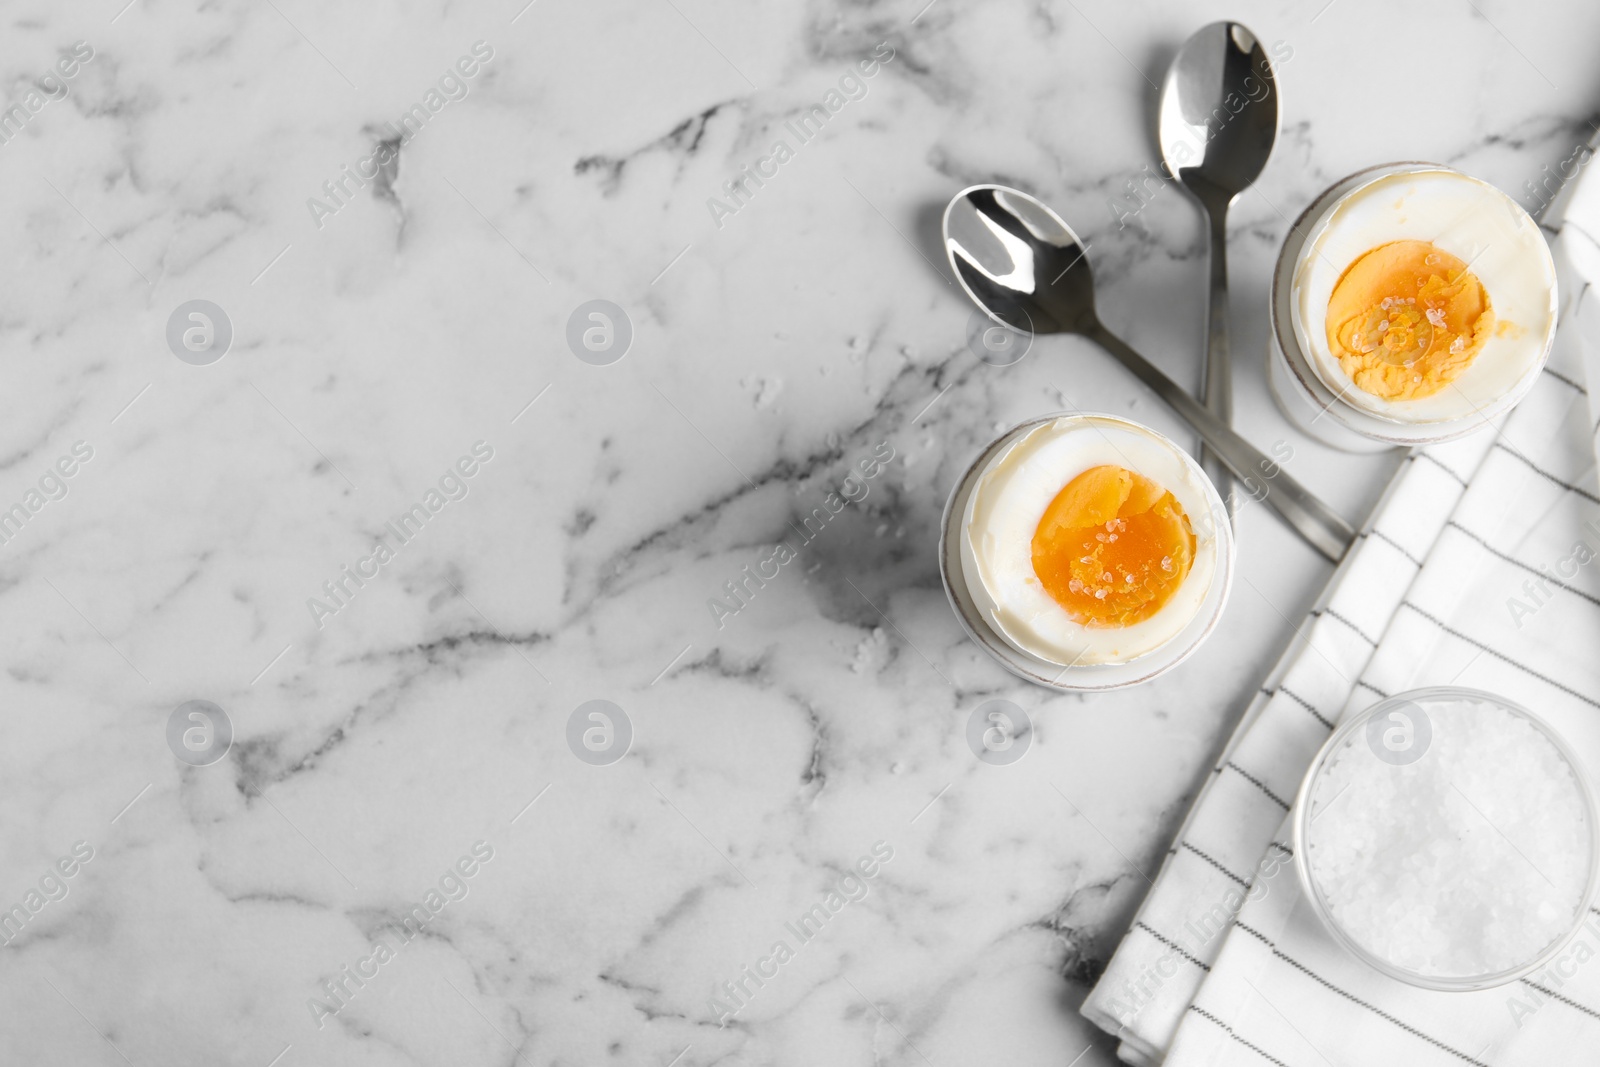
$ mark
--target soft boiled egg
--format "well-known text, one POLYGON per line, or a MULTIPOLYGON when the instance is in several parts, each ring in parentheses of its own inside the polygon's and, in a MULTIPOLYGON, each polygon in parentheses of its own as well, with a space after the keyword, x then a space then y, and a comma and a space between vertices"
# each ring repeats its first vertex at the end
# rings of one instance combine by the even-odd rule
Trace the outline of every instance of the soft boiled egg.
POLYGON ((1542 368, 1556 322, 1555 267, 1543 236, 1527 213, 1501 190, 1448 168, 1427 167, 1389 174, 1353 189, 1333 205, 1304 249, 1295 276, 1294 327, 1317 378, 1349 404, 1389 421, 1418 423, 1444 422, 1498 411, 1525 391, 1542 368))
POLYGON ((1158 649, 1184 630, 1200 611, 1219 566, 1215 523, 1224 512, 1213 488, 1193 460, 1169 440, 1141 425, 1109 416, 1077 415, 1055 418, 1028 429, 992 456, 970 495, 962 524, 962 567, 971 596, 987 622, 1013 647, 1047 662, 1067 666, 1126 662, 1158 649))

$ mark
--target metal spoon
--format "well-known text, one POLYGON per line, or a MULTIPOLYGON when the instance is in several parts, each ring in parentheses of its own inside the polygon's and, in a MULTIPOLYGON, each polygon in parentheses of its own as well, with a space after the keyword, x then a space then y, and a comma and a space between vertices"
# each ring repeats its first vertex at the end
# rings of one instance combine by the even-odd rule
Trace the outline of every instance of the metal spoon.
POLYGON ((1026 193, 998 185, 977 185, 958 193, 944 212, 942 228, 946 253, 959 282, 979 308, 1000 324, 1024 333, 1078 333, 1095 341, 1117 358, 1196 430, 1215 456, 1322 554, 1338 562, 1355 538, 1356 530, 1101 323, 1094 308, 1092 273, 1082 244, 1067 224, 1044 204, 1026 193))
MULTIPOLYGON (((1272 66, 1256 37, 1241 24, 1223 21, 1204 26, 1186 41, 1168 71, 1161 96, 1158 136, 1165 167, 1202 205, 1209 219, 1210 274, 1207 331, 1200 398, 1223 423, 1231 423, 1231 390, 1226 253, 1226 215, 1231 202, 1260 175, 1272 150, 1279 126, 1279 98, 1272 66)), ((1227 480, 1216 457, 1202 450, 1202 461, 1224 499, 1231 499, 1227 480)))

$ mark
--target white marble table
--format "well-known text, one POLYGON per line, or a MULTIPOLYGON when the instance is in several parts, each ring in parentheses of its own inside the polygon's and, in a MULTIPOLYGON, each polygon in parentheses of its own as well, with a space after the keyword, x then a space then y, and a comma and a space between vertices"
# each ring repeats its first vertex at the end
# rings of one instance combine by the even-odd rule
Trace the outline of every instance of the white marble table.
POLYGON ((965 183, 1008 180, 1053 202, 1091 241, 1105 319, 1183 382, 1195 381, 1204 276, 1197 205, 1169 186, 1119 228, 1113 206, 1155 158, 1149 118, 1166 61, 1191 29, 1227 15, 1284 48, 1285 132, 1270 167, 1232 215, 1238 425, 1353 518, 1374 500, 1391 459, 1329 453, 1290 430, 1264 391, 1265 279, 1289 216, 1342 173, 1396 157, 1442 159, 1519 193, 1589 136, 1599 12, 1581 4, 1378 4, 1022 2, 745 5, 707 0, 372 5, 16 1, 3 11, 6 101, 20 106, 0 148, 5 419, 0 421, 0 509, 20 504, 0 550, 5 645, 1 908, 15 907, 0 973, 0 1063, 175 1065, 1009 1063, 1110 1064, 1113 1044, 1076 1014, 1221 740, 1330 570, 1258 507, 1241 516, 1241 569, 1222 632, 1194 659, 1146 689, 1080 700, 1020 685, 965 640, 942 595, 933 554, 940 508, 959 469, 1000 426, 1062 406, 1127 414, 1179 434, 1152 397, 1087 343, 1048 342, 1010 369, 982 365, 963 343, 968 313, 936 252, 937 211, 965 183), (1038 737, 1021 763, 980 765, 963 740, 967 714, 997 695, 1029 709, 1038 737), (190 699, 220 705, 236 735, 220 762, 190 767, 168 747, 169 716, 190 699), (568 350, 568 317, 595 298, 623 307, 634 333, 625 359, 594 366, 568 350), (594 767, 568 749, 568 717, 593 698, 622 707, 633 733, 624 759, 594 767), (168 319, 191 299, 222 307, 233 333, 222 359, 194 366, 168 349, 168 319), (790 126, 877 51, 878 65, 803 144, 790 126), (841 506, 802 548, 795 530, 833 491, 841 506), (768 176, 738 204, 722 191, 748 165, 768 176), (751 592, 737 614, 707 606, 736 578, 751 592), (379 147, 418 104, 397 162, 379 147), (828 919, 806 940, 791 927, 818 902, 828 919), (415 503, 421 532, 389 529, 415 503))

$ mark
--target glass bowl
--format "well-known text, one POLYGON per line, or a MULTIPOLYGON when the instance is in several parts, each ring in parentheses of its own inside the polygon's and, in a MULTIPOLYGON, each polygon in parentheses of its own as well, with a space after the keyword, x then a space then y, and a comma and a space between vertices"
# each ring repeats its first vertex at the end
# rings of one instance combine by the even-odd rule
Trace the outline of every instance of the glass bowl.
POLYGON ((1198 463, 1174 442, 1142 424, 1116 416, 1081 412, 1056 412, 1031 419, 1003 433, 982 450, 955 485, 944 509, 938 550, 941 576, 951 606, 967 634, 1008 671, 1034 684, 1065 692, 1107 691, 1144 683, 1175 667, 1195 652, 1219 624, 1232 586, 1235 550, 1227 509, 1198 463), (1149 652, 1115 663, 1061 665, 1024 652, 1005 639, 985 618, 969 587, 962 554, 965 520, 969 501, 981 477, 1008 447, 1038 426, 1060 419, 1102 420, 1157 441, 1190 471, 1205 493, 1207 513, 1190 516, 1215 533, 1218 560, 1211 584, 1195 615, 1177 635, 1149 652))
MULTIPOLYGON (((1297 793, 1292 820, 1295 865, 1306 897, 1333 938, 1356 957, 1386 975, 1415 986, 1440 991, 1470 991, 1507 984, 1550 963, 1580 930, 1600 879, 1600 817, 1582 762, 1558 733, 1520 705, 1483 691, 1448 686, 1413 690, 1386 699, 1342 722, 1316 756, 1297 793), (1481 884, 1472 878, 1472 860, 1485 870, 1507 872, 1495 889, 1501 891, 1519 879, 1544 894, 1530 874, 1549 884, 1557 912, 1546 922, 1551 936, 1526 948, 1527 957, 1474 968, 1408 966, 1393 957, 1408 955, 1394 936, 1385 955, 1372 932, 1364 939, 1349 927, 1350 918, 1376 915, 1393 924, 1387 933, 1431 940, 1436 959, 1453 917, 1456 932, 1477 932, 1481 950, 1501 938, 1495 950, 1505 956, 1504 902, 1474 896, 1481 884), (1564 795, 1582 817, 1570 836, 1587 847, 1587 856, 1541 856, 1560 884, 1526 855, 1530 823, 1543 832, 1554 822, 1537 808, 1551 798, 1532 799, 1544 787, 1564 795), (1427 854, 1438 856, 1463 842, 1472 842, 1468 861, 1442 876, 1425 868, 1427 854), (1486 711, 1504 712, 1510 736, 1497 746, 1481 740, 1492 723, 1480 719, 1469 731, 1463 718, 1486 711), (1354 843, 1337 840, 1340 821, 1313 826, 1341 804, 1358 806, 1354 843), (1564 763, 1571 781, 1527 775, 1536 755, 1564 763), (1367 901, 1335 903, 1332 868, 1343 866, 1342 887, 1368 890, 1367 901), (1422 903, 1393 887, 1430 880, 1444 890, 1422 903), (1402 874, 1376 871, 1373 856, 1388 846, 1405 869, 1402 874), (1518 775, 1519 790, 1497 796, 1490 790, 1505 783, 1504 771, 1518 775), (1424 927, 1430 910, 1446 917, 1432 932, 1424 927), (1486 750, 1497 781, 1484 780, 1486 750), (1312 863, 1320 839, 1327 863, 1312 863), (1335 790, 1334 781, 1348 764, 1348 780, 1335 790), (1571 905, 1571 921, 1561 920, 1559 906, 1571 905), (1373 826, 1374 814, 1391 822, 1373 826)), ((1518 898, 1523 914, 1538 914, 1532 893, 1518 898)))
POLYGON ((1551 318, 1542 338, 1542 352, 1512 387, 1474 411, 1449 420, 1425 422, 1398 421, 1366 411, 1345 399, 1342 385, 1325 382, 1307 354, 1297 301, 1298 278, 1317 241, 1347 201, 1385 179, 1445 172, 1490 191, 1517 223, 1537 232, 1537 223, 1508 195, 1493 186, 1441 164, 1422 162, 1396 162, 1366 168, 1338 181, 1318 195, 1293 224, 1286 235, 1273 270, 1269 304, 1268 378, 1270 390, 1281 411, 1302 431, 1325 444, 1350 452, 1370 452, 1398 446, 1409 447, 1445 442, 1479 432, 1518 403, 1539 376, 1553 344, 1556 323, 1555 270, 1548 248, 1543 248, 1543 264, 1551 276, 1551 318))

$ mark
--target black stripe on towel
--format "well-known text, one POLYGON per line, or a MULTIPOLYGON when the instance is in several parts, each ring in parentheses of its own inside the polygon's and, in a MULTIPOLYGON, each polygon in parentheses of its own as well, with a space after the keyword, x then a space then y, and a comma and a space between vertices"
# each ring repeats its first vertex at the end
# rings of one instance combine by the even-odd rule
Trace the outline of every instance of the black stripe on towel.
POLYGON ((1218 1018, 1197 1005, 1191 1004, 1189 1010, 1197 1014, 1220 1028, 1233 1040, 1261 1056, 1269 1062, 1280 1067, 1289 1067, 1283 1061, 1269 1054, 1259 1047, 1241 1037, 1233 1031, 1232 1027, 1223 1022, 1218 1018))
POLYGON ((1468 483, 1463 477, 1451 469, 1436 457, 1424 450, 1420 450, 1414 454, 1429 461, 1443 471, 1462 486, 1466 487, 1468 483))
POLYGON ((1183 958, 1207 973, 1211 970, 1210 966, 1190 954, 1181 946, 1164 936, 1142 921, 1137 921, 1134 925, 1138 928, 1143 930, 1156 940, 1176 952, 1183 958))
POLYGON ((1225 876, 1239 885, 1248 888, 1249 882, 1229 871, 1226 867, 1209 855, 1188 842, 1181 842, 1181 847, 1193 853, 1225 876))
POLYGON ((1572 593, 1600 606, 1600 598, 1565 583, 1557 578, 1546 575, 1531 565, 1493 547, 1486 539, 1462 525, 1452 518, 1447 522, 1447 526, 1455 529, 1481 546, 1492 555, 1525 571, 1552 585, 1572 593))
POLYGON ((1481 1061, 1449 1046, 1363 1000, 1334 985, 1297 961, 1289 957, 1276 947, 1274 943, 1264 935, 1236 919, 1234 927, 1255 937, 1270 949, 1273 955, 1306 975, 1332 992, 1370 1011, 1384 1020, 1475 1067, 1490 1067, 1481 1061))
POLYGON ((1312 616, 1324 614, 1342 623, 1369 644, 1376 647, 1378 643, 1375 639, 1367 635, 1359 626, 1349 619, 1331 609, 1331 608, 1311 612, 1312 616))
POLYGON ((1596 708, 1600 708, 1600 703, 1576 690, 1513 659, 1483 643, 1465 634, 1446 625, 1440 620, 1409 601, 1402 601, 1402 606, 1408 607, 1446 633, 1457 638, 1506 663, 1596 708))
POLYGON ((1600 1019, 1600 1013, 1533 982, 1525 978, 1520 981, 1533 989, 1554 1000, 1567 1005, 1591 1017, 1600 1019))
POLYGON ((1262 792, 1286 811, 1290 809, 1290 804, 1278 797, 1264 782, 1247 772, 1230 760, 1225 765, 1256 786, 1262 792))
POLYGON ((1587 395, 1587 391, 1585 387, 1577 382, 1557 372, 1546 366, 1544 369, 1544 373, 1575 390, 1582 395, 1587 395))
POLYGON ((1333 727, 1333 723, 1325 717, 1307 700, 1295 693, 1280 685, 1278 692, 1288 697, 1300 705, 1330 731, 1333 727))
POLYGON ((1519 452, 1497 441, 1492 447, 1512 456, 1521 462, 1534 472, 1551 482, 1563 488, 1595 503, 1600 503, 1600 497, 1576 485, 1562 479, 1538 466, 1519 452))
POLYGON ((1389 544, 1398 551, 1409 561, 1419 568, 1422 566, 1422 562, 1413 555, 1400 543, 1375 528, 1371 530, 1362 532, 1359 536, 1363 538, 1372 537, 1389 544))

